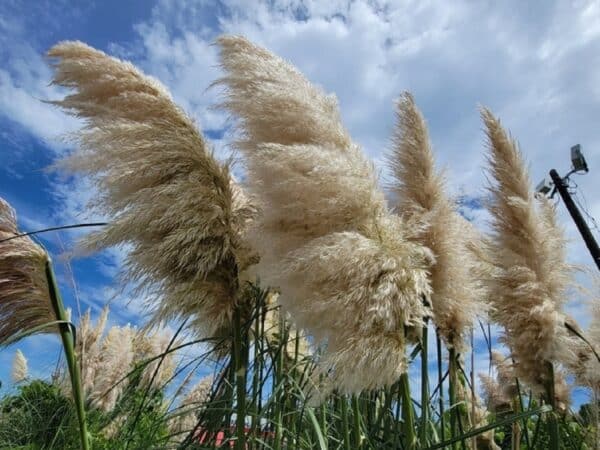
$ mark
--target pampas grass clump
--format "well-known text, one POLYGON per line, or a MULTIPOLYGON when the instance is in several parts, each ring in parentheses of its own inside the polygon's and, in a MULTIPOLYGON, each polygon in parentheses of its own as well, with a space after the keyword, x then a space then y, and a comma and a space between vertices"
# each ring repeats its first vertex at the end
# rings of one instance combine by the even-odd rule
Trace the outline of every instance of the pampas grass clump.
MULTIPOLYGON (((108 320, 109 308, 104 308, 95 325, 92 324, 89 310, 81 317, 78 329, 78 338, 75 349, 80 365, 82 385, 85 398, 94 407, 106 411, 112 411, 127 385, 127 376, 133 368, 134 354, 133 342, 135 335, 135 330, 130 326, 121 327, 113 326, 105 333, 105 328, 108 320)), ((63 378, 60 385, 65 395, 69 395, 71 388, 67 378, 63 378)))
POLYGON ((84 242, 86 249, 95 250, 128 243, 130 250, 127 257, 125 279, 136 283, 140 291, 150 291, 152 299, 153 318, 158 324, 185 317, 200 336, 209 338, 229 330, 234 305, 239 301, 239 276, 254 260, 254 255, 242 240, 243 230, 256 211, 232 183, 228 164, 220 164, 191 119, 174 103, 165 87, 130 64, 107 55, 80 42, 61 42, 47 53, 55 62, 54 83, 76 91, 54 103, 84 121, 85 125, 73 135, 79 149, 58 165, 88 176, 93 180, 100 194, 92 204, 93 210, 110 216, 110 225, 89 236, 84 242))
POLYGON ((467 242, 464 221, 447 195, 443 175, 435 171, 433 154, 424 118, 409 93, 403 93, 397 105, 397 123, 393 139, 393 149, 387 157, 394 179, 390 189, 396 198, 396 208, 398 213, 421 225, 425 229, 416 238, 418 242, 431 249, 435 257, 435 261, 430 270, 430 279, 432 292, 430 298, 433 314, 433 320, 447 347, 463 351, 465 347, 466 335, 472 326, 480 306, 479 300, 482 293, 478 290, 471 270, 470 254, 467 250, 467 242))
POLYGON ((320 363, 321 370, 331 373, 336 385, 343 391, 352 392, 392 384, 406 369, 404 327, 421 329, 423 317, 430 315, 421 297, 429 294, 426 270, 430 254, 425 248, 407 239, 408 230, 403 221, 388 210, 372 166, 342 126, 335 96, 323 93, 287 62, 241 37, 225 36, 218 39, 224 76, 217 83, 225 87, 223 105, 238 121, 239 139, 235 144, 245 157, 249 190, 256 198, 262 213, 252 230, 252 241, 261 255, 260 276, 269 284, 281 290, 280 302, 299 327, 308 330, 319 342, 328 342, 320 363))
MULTIPOLYGON (((28 237, 21 237, 5 240, 18 234, 16 214, 10 205, 0 197, 0 242, 0 267, 0 346, 10 340, 24 335, 35 328, 56 320, 50 297, 46 273, 47 253, 43 248, 28 237)), ((49 328, 39 330, 43 332, 53 331, 49 328)))
POLYGON ((482 114, 489 143, 489 156, 490 172, 495 182, 490 188, 491 196, 490 212, 492 216, 493 234, 489 242, 488 254, 493 268, 490 284, 489 298, 493 308, 493 319, 506 329, 503 338, 510 350, 514 363, 515 375, 535 390, 540 391, 549 383, 548 365, 560 360, 567 347, 568 340, 562 308, 567 298, 566 291, 569 281, 570 269, 564 258, 564 241, 555 221, 554 212, 549 205, 540 204, 534 198, 528 173, 516 143, 504 130, 489 110, 483 109, 482 114))
MULTIPOLYGON (((123 326, 112 326, 105 331, 110 308, 105 307, 94 325, 89 310, 80 319, 76 349, 81 368, 83 390, 86 398, 95 407, 105 411, 112 411, 124 391, 129 385, 132 377, 139 376, 138 387, 162 390, 171 379, 175 370, 175 355, 172 351, 161 358, 154 359, 167 350, 171 336, 163 330, 149 332, 145 329, 139 330, 129 325, 123 326)), ((69 380, 63 379, 61 385, 63 391, 70 392, 69 380)))

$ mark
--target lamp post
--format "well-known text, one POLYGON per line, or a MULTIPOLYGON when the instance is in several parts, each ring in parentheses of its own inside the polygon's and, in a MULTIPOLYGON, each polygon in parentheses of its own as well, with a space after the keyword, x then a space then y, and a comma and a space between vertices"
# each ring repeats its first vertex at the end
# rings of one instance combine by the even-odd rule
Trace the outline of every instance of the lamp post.
POLYGON ((567 180, 571 174, 582 171, 586 173, 589 171, 587 164, 581 150, 580 145, 576 145, 571 148, 571 158, 573 166, 572 170, 562 178, 554 168, 549 173, 552 183, 549 183, 545 180, 538 185, 537 191, 543 194, 547 194, 552 189, 550 196, 553 197, 556 191, 560 194, 587 247, 599 270, 600 270, 600 248, 577 206, 573 200, 570 193, 567 188, 568 187, 567 180))

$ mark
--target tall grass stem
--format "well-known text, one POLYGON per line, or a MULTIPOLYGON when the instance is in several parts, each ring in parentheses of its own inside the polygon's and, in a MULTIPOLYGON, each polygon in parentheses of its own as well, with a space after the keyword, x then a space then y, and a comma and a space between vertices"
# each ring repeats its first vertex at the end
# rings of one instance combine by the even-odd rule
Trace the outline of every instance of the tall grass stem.
POLYGON ((402 407, 403 433, 405 437, 405 443, 404 448, 407 450, 416 450, 417 446, 417 441, 415 433, 414 412, 412 403, 408 373, 404 372, 400 378, 400 391, 402 399, 402 407))
POLYGON ((87 428, 86 416, 80 370, 75 351, 75 339, 71 328, 67 323, 67 317, 50 260, 47 260, 45 268, 49 290, 50 299, 56 315, 57 319, 64 322, 59 324, 59 328, 65 354, 65 358, 69 372, 79 427, 81 446, 82 450, 90 450, 91 447, 90 438, 87 428))
POLYGON ((233 336, 234 337, 233 348, 235 369, 236 399, 236 431, 235 450, 245 450, 245 444, 246 393, 247 339, 247 335, 244 331, 241 319, 241 313, 239 305, 234 311, 233 336))
POLYGON ((429 388, 428 365, 428 324, 426 319, 422 332, 421 351, 421 409, 420 432, 420 443, 422 449, 428 447, 427 432, 429 417, 429 388))

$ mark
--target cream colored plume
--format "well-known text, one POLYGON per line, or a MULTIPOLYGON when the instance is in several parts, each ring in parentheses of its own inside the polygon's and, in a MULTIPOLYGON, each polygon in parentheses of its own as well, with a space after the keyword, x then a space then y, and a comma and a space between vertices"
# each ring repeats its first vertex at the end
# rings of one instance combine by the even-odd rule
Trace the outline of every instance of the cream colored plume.
POLYGON ((162 390, 171 380, 175 372, 176 364, 175 354, 171 349, 177 346, 178 342, 174 342, 169 348, 172 338, 171 334, 161 329, 150 332, 137 332, 134 338, 134 363, 139 366, 143 365, 143 369, 140 382, 143 386, 150 386, 155 389, 162 390))
POLYGON ((555 403, 558 411, 562 412, 566 412, 571 404, 571 388, 567 381, 567 375, 564 370, 557 370, 554 375, 555 383, 554 387, 555 403))
POLYGON ((506 397, 504 391, 496 379, 485 374, 480 373, 479 378, 483 391, 483 395, 488 409, 493 412, 501 412, 510 408, 511 399, 506 397))
POLYGON ((11 376, 12 380, 15 384, 25 381, 28 377, 28 362, 21 350, 17 349, 13 361, 11 376))
MULTIPOLYGON (((456 390, 456 396, 457 402, 462 402, 465 406, 464 410, 467 414, 471 429, 479 428, 489 424, 488 420, 489 412, 483 404, 480 398, 475 394, 466 389, 462 382, 459 381, 455 386, 456 390)), ((492 429, 479 434, 475 437, 475 442, 477 450, 501 450, 495 443, 494 438, 495 429, 492 429)))
MULTIPOLYGON (((589 326, 585 333, 581 329, 577 324, 573 318, 568 317, 567 322, 571 328, 574 328, 578 334, 582 335, 586 338, 587 344, 578 336, 571 334, 571 348, 575 356, 574 360, 568 360, 565 365, 576 377, 577 384, 591 388, 597 396, 600 392, 600 362, 590 347, 591 345, 597 353, 600 354, 600 305, 596 295, 588 300, 587 305, 588 314, 591 319, 589 326)), ((600 286, 597 279, 595 289, 600 286)))
MULTIPOLYGON (((109 312, 108 307, 104 307, 94 327, 91 321, 91 313, 89 309, 80 319, 79 326, 77 331, 76 352, 80 366, 81 380, 84 393, 88 393, 92 391, 95 384, 96 374, 98 370, 111 370, 111 368, 104 368, 100 365, 102 349, 102 336, 104 332, 109 312)), ((66 389, 71 389, 67 379, 66 389)))
POLYGON ((447 195, 443 176, 434 169, 434 158, 425 121, 412 96, 408 93, 403 93, 397 105, 397 122, 393 140, 393 147, 387 159, 393 175, 392 192, 396 198, 396 207, 398 214, 411 218, 412 222, 421 223, 425 230, 414 238, 423 245, 431 249, 435 257, 435 261, 430 270, 430 277, 432 292, 430 297, 433 313, 433 320, 446 345, 464 351, 466 335, 471 328, 480 306, 481 293, 470 270, 473 266, 471 253, 467 251, 468 235, 465 229, 465 221, 457 212, 453 203, 447 195))
POLYGON ((311 355, 310 346, 304 334, 289 323, 290 318, 288 314, 282 313, 281 309, 277 302, 279 295, 277 292, 270 291, 265 301, 267 310, 264 322, 264 334, 271 345, 275 347, 279 346, 287 328, 287 339, 283 348, 285 355, 288 360, 295 360, 299 362, 311 355))
POLYGON ((507 357, 496 351, 492 351, 492 362, 496 369, 497 373, 497 381, 498 385, 502 391, 503 398, 510 402, 515 397, 518 395, 517 375, 515 372, 515 368, 509 357, 507 357))
POLYGON ((322 371, 331 370, 340 390, 353 391, 390 384, 406 369, 404 327, 421 327, 423 318, 430 314, 420 298, 429 293, 426 270, 431 255, 425 248, 407 239, 408 227, 387 209, 373 167, 342 125, 335 96, 323 93, 287 62, 241 37, 223 36, 219 40, 221 63, 226 75, 217 83, 225 87, 223 105, 238 121, 239 139, 236 144, 246 160, 248 190, 258 202, 262 214, 253 227, 252 241, 261 255, 260 276, 266 283, 281 290, 280 302, 300 329, 305 329, 319 341, 328 342, 321 364, 322 371))
MULTIPOLYGON (((152 388, 161 389, 171 380, 175 367, 175 353, 166 354, 157 372, 158 359, 147 363, 151 359, 161 355, 166 349, 171 339, 170 335, 163 330, 154 331, 138 330, 130 325, 122 326, 112 326, 105 331, 110 308, 104 307, 94 326, 89 310, 81 317, 78 329, 76 349, 80 364, 82 384, 86 399, 95 407, 107 411, 112 411, 124 391, 130 384, 135 368, 142 367, 138 381, 140 388, 146 388, 152 380, 152 388)), ((67 393, 72 392, 68 377, 62 377, 61 388, 67 393)))
POLYGON ((202 412, 204 405, 210 398, 212 388, 214 381, 213 376, 208 376, 201 379, 197 384, 192 387, 188 393, 182 400, 179 406, 174 412, 174 416, 167 422, 170 434, 175 435, 175 440, 179 442, 186 438, 188 434, 194 429, 198 421, 198 414, 202 412))
MULTIPOLYGON (((40 326, 56 320, 50 297, 46 273, 47 254, 43 248, 28 237, 11 238, 18 234, 16 215, 11 206, 0 197, 0 346, 26 332, 40 326)), ((41 332, 55 331, 56 328, 43 328, 41 332)))
POLYGON ((509 358, 496 351, 492 351, 491 357, 492 363, 495 368, 496 376, 492 377, 480 373, 479 378, 483 388, 486 404, 490 411, 497 413, 501 413, 512 409, 514 400, 518 394, 518 386, 513 365, 509 358))
MULTIPOLYGON (((495 429, 492 429, 479 434, 475 438, 477 450, 501 450, 501 447, 496 444, 494 439, 495 429)), ((489 412, 481 403, 480 399, 476 396, 475 401, 476 403, 474 408, 472 408, 474 412, 474 417, 472 418, 473 428, 479 428, 488 425, 490 421, 488 420, 489 412)), ((472 406, 468 405, 470 410, 472 406)))
POLYGON ((54 84, 74 89, 73 93, 53 103, 85 121, 85 125, 73 136, 79 149, 58 165, 90 177, 100 193, 91 206, 110 218, 110 224, 87 238, 85 245, 92 250, 126 244, 130 247, 123 279, 136 283, 140 290, 150 292, 153 321, 163 323, 183 317, 201 337, 212 337, 228 329, 234 305, 238 300, 239 276, 256 258, 243 241, 242 235, 247 224, 256 211, 232 183, 228 164, 220 164, 192 120, 174 103, 165 87, 130 64, 107 55, 80 42, 61 42, 47 53, 55 62, 54 84))
POLYGON ((103 339, 102 348, 94 382, 93 389, 89 393, 88 398, 93 405, 105 411, 112 411, 127 385, 127 380, 124 378, 133 370, 134 350, 133 344, 135 335, 135 330, 129 326, 123 327, 111 327, 103 339))
POLYGON ((481 114, 486 127, 489 146, 489 171, 494 181, 490 187, 491 201, 489 208, 492 217, 493 233, 491 238, 489 255, 494 272, 490 278, 490 299, 494 311, 493 319, 504 327, 504 341, 510 349, 515 365, 516 376, 534 389, 540 391, 548 382, 549 372, 546 365, 557 361, 566 347, 567 337, 562 308, 567 298, 566 293, 570 271, 564 259, 564 245, 562 233, 557 233, 557 227, 551 228, 554 211, 547 206, 536 204, 525 164, 515 141, 504 131, 499 121, 485 108, 481 114))
MULTIPOLYGON (((490 410, 494 412, 501 412, 513 407, 513 404, 519 395, 515 366, 510 360, 510 357, 506 357, 498 352, 492 351, 492 362, 496 370, 496 377, 492 378, 484 374, 479 374, 479 378, 482 384, 487 405, 490 410)), ((570 403, 570 389, 566 381, 565 375, 562 370, 555 370, 554 377, 554 388, 556 405, 559 410, 564 411, 570 403)), ((529 385, 521 385, 522 389, 526 389, 529 385)))

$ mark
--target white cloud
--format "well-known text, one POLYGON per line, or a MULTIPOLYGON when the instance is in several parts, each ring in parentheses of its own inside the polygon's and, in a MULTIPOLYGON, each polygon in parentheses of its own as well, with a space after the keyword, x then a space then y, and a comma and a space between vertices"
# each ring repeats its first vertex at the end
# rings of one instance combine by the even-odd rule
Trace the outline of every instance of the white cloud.
POLYGON ((0 115, 20 125, 53 150, 59 152, 65 149, 65 144, 60 142, 60 136, 75 129, 77 125, 77 120, 64 114, 54 107, 42 101, 59 98, 65 91, 49 84, 51 80, 51 71, 40 50, 35 48, 29 40, 30 34, 23 24, 14 20, 0 25, 0 32, 11 33, 7 34, 0 33, 0 43, 3 47, 0 57, 3 61, 3 69, 0 69, 0 115))
POLYGON ((579 52, 591 56, 598 43, 594 19, 598 9, 593 4, 538 7, 534 10, 515 2, 489 7, 462 1, 441 5, 437 2, 304 2, 300 1, 256 2, 251 9, 244 1, 223 1, 220 15, 209 22, 214 9, 206 7, 206 2, 188 2, 184 5, 160 1, 151 21, 138 26, 146 57, 141 60, 145 67, 168 84, 180 100, 195 113, 203 127, 222 126, 222 115, 211 116, 206 107, 214 102, 213 91, 203 92, 217 76, 215 49, 208 45, 221 32, 243 34, 293 62, 314 82, 337 94, 345 123, 355 137, 375 159, 379 160, 393 125, 393 100, 404 89, 413 91, 431 126, 431 133, 441 164, 449 166, 449 174, 455 185, 477 191, 484 180, 481 173, 483 136, 476 106, 480 102, 491 106, 519 138, 533 163, 533 172, 536 177, 548 170, 547 164, 566 161, 568 147, 576 138, 585 139, 593 146, 597 141, 592 118, 577 121, 569 116, 585 101, 576 85, 597 86, 592 71, 566 74, 564 65, 579 52), (578 126, 564 133, 566 123, 578 126))

